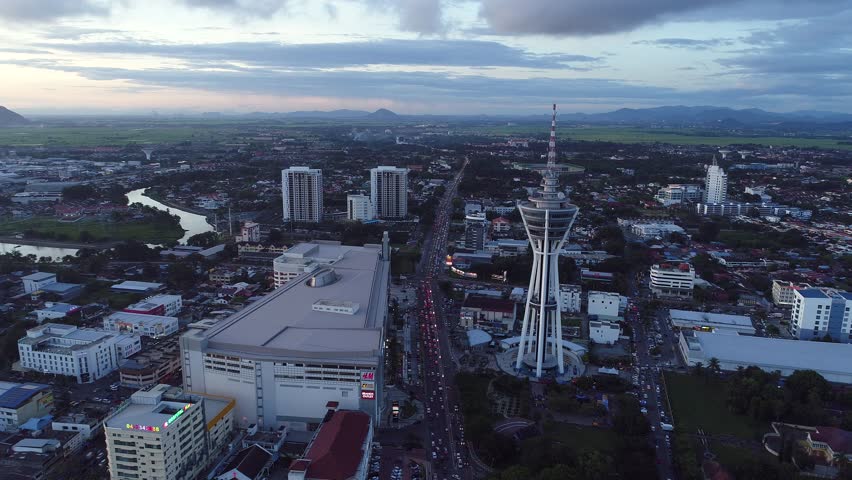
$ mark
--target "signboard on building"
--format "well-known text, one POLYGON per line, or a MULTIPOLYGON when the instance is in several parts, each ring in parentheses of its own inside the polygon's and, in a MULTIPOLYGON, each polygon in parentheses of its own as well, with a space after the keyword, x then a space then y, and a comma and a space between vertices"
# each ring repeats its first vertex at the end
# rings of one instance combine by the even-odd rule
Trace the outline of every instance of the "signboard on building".
POLYGON ((374 400, 375 398, 375 391, 373 390, 362 390, 361 393, 361 398, 367 400, 374 400))

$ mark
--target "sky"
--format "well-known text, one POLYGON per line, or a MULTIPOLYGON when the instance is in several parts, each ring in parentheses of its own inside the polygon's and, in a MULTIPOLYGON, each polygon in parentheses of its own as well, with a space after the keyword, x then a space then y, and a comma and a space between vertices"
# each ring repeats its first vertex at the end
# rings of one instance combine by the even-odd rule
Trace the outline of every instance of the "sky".
POLYGON ((23 114, 194 113, 213 111, 228 113, 387 108, 402 114, 527 114, 547 112, 550 103, 559 103, 561 112, 597 112, 668 105, 706 105, 779 111, 816 110, 852 113, 852 0, 112 0, 0 0, 0 104, 23 114))

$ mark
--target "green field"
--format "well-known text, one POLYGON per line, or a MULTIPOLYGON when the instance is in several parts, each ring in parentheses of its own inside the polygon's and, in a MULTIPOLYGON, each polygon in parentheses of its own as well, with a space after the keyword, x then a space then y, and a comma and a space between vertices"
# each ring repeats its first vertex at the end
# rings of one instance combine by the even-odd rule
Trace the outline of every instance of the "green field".
POLYGON ((61 126, 57 125, 0 128, 0 145, 17 146, 76 146, 80 147, 101 146, 124 146, 132 144, 172 144, 187 141, 193 142, 236 143, 250 142, 253 136, 266 136, 258 128, 287 130, 284 134, 288 137, 299 139, 313 137, 314 133, 304 129, 308 127, 317 127, 328 126, 328 123, 221 120, 162 120, 145 123, 116 121, 114 125, 61 126))
POLYGON ((184 231, 178 227, 172 227, 160 224, 133 222, 123 222, 117 223, 95 219, 84 218, 74 222, 61 221, 50 217, 36 217, 20 220, 8 218, 0 218, 0 235, 9 235, 31 231, 40 233, 35 238, 75 241, 80 241, 80 233, 86 231, 97 241, 112 241, 135 240, 147 243, 166 243, 176 242, 184 235, 184 231))
POLYGON ((615 450, 618 444, 619 435, 611 430, 601 428, 591 427, 562 423, 557 423, 553 425, 553 431, 548 431, 560 442, 568 446, 575 451, 592 451, 596 450, 604 452, 611 452, 615 450))
MULTIPOLYGON (((559 128, 559 137, 561 141, 569 140, 582 141, 599 141, 619 143, 664 143, 686 145, 703 145, 724 146, 740 144, 753 144, 779 146, 812 147, 852 150, 852 145, 842 145, 837 142, 850 140, 841 140, 834 138, 819 138, 764 136, 734 136, 728 135, 716 136, 709 132, 686 129, 659 129, 624 127, 576 127, 564 126, 559 128)), ((517 125, 519 126, 476 127, 461 131, 474 134, 509 136, 542 135, 542 128, 531 125, 517 125)))
POLYGON ((220 129, 205 127, 162 126, 153 128, 109 127, 74 127, 16 128, 0 129, 0 145, 19 146, 122 146, 130 144, 147 144, 176 143, 185 141, 216 142, 226 140, 227 136, 223 137, 220 129))
POLYGON ((723 435, 731 435, 750 440, 760 437, 768 426, 757 424, 747 417, 734 414, 727 410, 726 402, 728 395, 728 384, 715 377, 700 377, 682 374, 666 373, 665 377, 666 385, 673 412, 674 425, 677 429, 690 433, 695 433, 700 427, 706 434, 723 435))
MULTIPOLYGON (((337 122, 326 120, 267 120, 263 121, 230 119, 212 120, 187 119, 168 119, 144 124, 116 121, 114 125, 21 127, 0 129, 0 145, 17 146, 123 146, 131 144, 168 144, 189 141, 221 143, 252 141, 247 137, 259 135, 258 129, 288 129, 285 134, 289 137, 302 138, 313 136, 311 128, 332 127, 342 122, 348 125, 372 125, 369 121, 343 120, 337 122)), ((710 130, 679 128, 605 127, 560 126, 560 140, 599 141, 622 143, 663 143, 687 145, 708 145, 719 146, 751 144, 852 150, 852 144, 840 145, 840 141, 849 142, 850 137, 800 137, 717 134, 710 130)), ((504 136, 533 136, 546 134, 539 124, 506 126, 477 126, 459 125, 455 130, 458 134, 504 136)))

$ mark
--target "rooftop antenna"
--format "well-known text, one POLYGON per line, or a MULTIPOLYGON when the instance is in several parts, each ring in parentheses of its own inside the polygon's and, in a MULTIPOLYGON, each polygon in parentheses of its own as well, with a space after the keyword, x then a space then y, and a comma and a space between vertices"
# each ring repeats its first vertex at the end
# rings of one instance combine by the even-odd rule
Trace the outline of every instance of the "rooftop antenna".
POLYGON ((557 156, 556 149, 556 114, 557 106, 554 102, 553 107, 550 135, 547 157, 547 165, 541 184, 542 188, 540 192, 542 198, 549 199, 557 199, 560 195, 558 191, 559 187, 558 183, 559 177, 556 165, 557 156))
POLYGON ((143 148, 142 151, 145 155, 146 157, 146 161, 150 161, 151 159, 151 157, 155 149, 150 147, 148 148, 143 148))
POLYGON ((547 158, 547 168, 551 171, 555 169, 557 157, 556 154, 556 118, 557 106, 554 102, 553 106, 552 119, 549 142, 547 158))

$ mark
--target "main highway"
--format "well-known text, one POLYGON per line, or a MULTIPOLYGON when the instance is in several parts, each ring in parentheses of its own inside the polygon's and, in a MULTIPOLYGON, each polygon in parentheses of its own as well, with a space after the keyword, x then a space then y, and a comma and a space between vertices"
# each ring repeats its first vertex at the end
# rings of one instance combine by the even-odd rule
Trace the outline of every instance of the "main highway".
POLYGON ((418 275, 415 280, 418 290, 418 323, 422 372, 426 424, 429 436, 424 443, 432 462, 432 480, 466 479, 470 477, 468 451, 465 440, 463 422, 454 385, 456 366, 453 360, 448 332, 451 320, 444 315, 445 300, 438 286, 437 280, 443 267, 446 252, 452 205, 452 200, 455 196, 467 162, 463 166, 449 185, 437 208, 434 225, 424 238, 423 251, 418 275))

